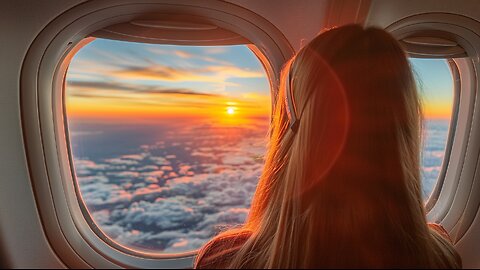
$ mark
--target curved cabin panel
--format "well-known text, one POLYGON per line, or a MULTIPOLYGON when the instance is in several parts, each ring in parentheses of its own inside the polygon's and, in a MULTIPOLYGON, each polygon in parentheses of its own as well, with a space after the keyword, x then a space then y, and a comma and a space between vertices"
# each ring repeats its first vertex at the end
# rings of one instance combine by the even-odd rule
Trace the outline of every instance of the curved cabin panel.
POLYGON ((422 158, 422 190, 428 221, 440 224, 448 231, 466 267, 480 268, 477 252, 480 248, 480 177, 478 173, 480 150, 479 92, 480 12, 478 1, 432 0, 417 1, 349 0, 281 0, 276 1, 236 0, 145 0, 92 0, 1 1, 0 10, 2 43, 0 79, 0 267, 10 268, 191 268, 199 248, 223 230, 244 224, 258 179, 262 172, 268 130, 280 80, 280 72, 287 60, 323 30, 351 23, 384 28, 399 40, 409 57, 424 106, 425 118, 422 158))

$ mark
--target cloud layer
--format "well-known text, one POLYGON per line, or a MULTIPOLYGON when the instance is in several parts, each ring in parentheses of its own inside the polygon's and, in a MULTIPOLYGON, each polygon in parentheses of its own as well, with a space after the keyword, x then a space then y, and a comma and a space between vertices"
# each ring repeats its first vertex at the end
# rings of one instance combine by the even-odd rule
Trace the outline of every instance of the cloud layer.
MULTIPOLYGON (((231 227, 241 225, 245 220, 259 176, 262 171, 266 132, 268 120, 258 125, 243 128, 229 127, 214 127, 207 125, 184 127, 173 131, 155 144, 138 147, 137 152, 100 159, 83 157, 76 157, 75 162, 76 173, 83 199, 96 222, 107 235, 121 244, 142 250, 170 253, 189 251, 197 249, 217 233, 231 227)), ((95 136, 116 136, 105 130, 95 136)))
MULTIPOLYGON (((147 145, 137 145, 135 152, 125 148, 125 154, 119 154, 104 158, 96 158, 94 154, 88 154, 88 148, 75 149, 74 153, 83 153, 85 156, 75 158, 75 168, 83 199, 96 222, 107 235, 119 243, 140 250, 168 253, 184 252, 197 249, 219 232, 243 223, 248 213, 251 201, 263 164, 263 156, 265 149, 265 135, 268 121, 253 126, 245 127, 217 127, 207 124, 189 125, 182 127, 169 126, 166 135, 162 135, 162 139, 147 145)), ((443 151, 448 130, 448 122, 429 122, 427 126, 427 136, 423 158, 423 190, 425 198, 430 193, 437 179, 443 157, 443 151)), ((102 132, 87 136, 101 136, 114 137, 119 135, 105 128, 102 132)), ((82 136, 73 139, 82 142, 82 136)))

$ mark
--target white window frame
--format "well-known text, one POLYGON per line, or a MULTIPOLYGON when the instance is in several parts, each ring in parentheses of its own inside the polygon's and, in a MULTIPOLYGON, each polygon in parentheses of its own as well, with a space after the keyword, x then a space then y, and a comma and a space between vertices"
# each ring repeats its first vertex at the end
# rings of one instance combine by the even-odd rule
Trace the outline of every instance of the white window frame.
POLYGON ((115 268, 119 267, 134 268, 192 268, 194 254, 165 255, 152 253, 144 253, 129 249, 115 247, 108 238, 102 237, 91 229, 97 227, 91 219, 87 220, 82 212, 75 190, 76 186, 69 146, 69 139, 65 130, 64 103, 64 85, 65 75, 71 58, 80 47, 90 41, 83 38, 95 31, 117 23, 130 21, 143 14, 161 13, 176 14, 193 14, 207 18, 213 24, 239 34, 252 42, 256 48, 254 52, 259 58, 266 69, 272 88, 272 97, 276 97, 275 90, 283 63, 293 55, 293 49, 281 32, 265 19, 251 11, 227 2, 216 0, 202 2, 191 0, 178 1, 174 0, 145 0, 140 3, 135 0, 107 0, 103 1, 89 1, 74 7, 56 18, 39 34, 32 44, 25 58, 21 75, 21 108, 23 133, 26 147, 26 153, 35 199, 41 215, 44 231, 52 247, 67 267, 76 268, 115 268))
POLYGON ((427 217, 429 221, 442 224, 449 232, 456 244, 470 227, 480 206, 480 181, 475 179, 476 171, 478 166, 480 151, 480 99, 478 98, 480 69, 479 61, 480 51, 480 23, 470 18, 460 15, 445 13, 425 13, 410 16, 402 19, 388 26, 386 30, 391 32, 399 41, 420 32, 444 35, 440 37, 454 41, 464 49, 468 58, 455 58, 450 61, 456 68, 452 69, 458 94, 457 108, 453 108, 456 113, 456 123, 451 122, 451 135, 453 139, 448 143, 449 159, 444 161, 444 178, 439 180, 434 193, 427 202, 428 210, 427 217), (458 70, 458 77, 454 72, 458 70))
POLYGON ((453 144, 453 140, 455 136, 457 126, 458 112, 460 100, 461 86, 461 80, 458 67, 454 59, 446 59, 448 63, 453 84, 453 94, 452 107, 451 114, 449 122, 449 128, 447 136, 446 141, 444 152, 444 156, 441 165, 441 169, 438 176, 433 189, 425 203, 426 212, 430 212, 436 203, 440 195, 445 180, 447 169, 449 165, 452 149, 453 144))

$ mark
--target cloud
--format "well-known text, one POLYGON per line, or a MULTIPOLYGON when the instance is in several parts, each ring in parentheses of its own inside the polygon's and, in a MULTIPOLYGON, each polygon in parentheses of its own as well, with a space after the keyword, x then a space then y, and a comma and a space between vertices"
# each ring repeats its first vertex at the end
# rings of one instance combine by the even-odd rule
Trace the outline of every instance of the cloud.
POLYGON ((128 92, 131 94, 150 94, 173 95, 207 96, 214 97, 218 97, 222 95, 208 93, 204 93, 184 88, 175 88, 155 87, 138 84, 128 84, 116 82, 71 81, 68 81, 69 92, 71 96, 88 97, 119 97, 130 98, 130 95, 126 96, 124 95, 123 91, 128 92), (115 92, 106 92, 105 90, 119 91, 114 96, 115 92), (91 90, 92 91, 84 92, 87 90, 91 90))
POLYGON ((165 174, 163 170, 157 170, 153 171, 142 173, 143 176, 148 177, 161 177, 165 174))
POLYGON ((228 156, 224 157, 223 162, 224 164, 233 165, 238 165, 248 163, 252 161, 252 158, 247 156, 239 155, 236 155, 232 156, 228 156))
POLYGON ((255 71, 241 68, 234 66, 220 65, 206 66, 199 68, 181 68, 158 65, 149 65, 151 66, 137 67, 131 67, 116 71, 113 71, 111 75, 123 79, 148 80, 174 82, 212 82, 228 84, 227 80, 234 78, 260 78, 265 77, 265 73, 261 71, 255 71))
POLYGON ((133 171, 122 171, 118 172, 107 172, 106 174, 109 176, 113 176, 119 178, 125 179, 129 179, 138 178, 141 174, 137 172, 133 171))
POLYGON ((101 182, 89 182, 81 184, 83 180, 79 179, 80 188, 82 195, 83 199, 90 211, 96 211, 108 209, 114 206, 127 205, 131 201, 132 195, 128 192, 118 185, 101 182))
POLYGON ((102 164, 98 164, 93 161, 89 160, 81 159, 75 159, 74 162, 75 171, 77 176, 85 176, 100 171, 102 171, 108 168, 108 165, 102 164))
POLYGON ((214 97, 220 97, 222 96, 218 94, 208 93, 204 93, 195 91, 188 89, 149 89, 147 90, 140 90, 141 93, 145 93, 163 95, 170 95, 185 96, 214 97))
POLYGON ((136 165, 140 163, 136 160, 120 158, 114 158, 110 159, 104 160, 108 163, 116 165, 136 165))
MULTIPOLYGON (((223 130, 200 124, 179 127, 171 130, 168 136, 162 136, 162 141, 138 147, 138 151, 102 159, 102 163, 84 159, 78 159, 81 168, 88 171, 79 181, 82 196, 95 221, 108 236, 121 244, 142 250, 170 252, 182 252, 197 249, 219 232, 243 223, 248 213, 248 209, 262 168, 262 161, 254 158, 254 154, 260 150, 254 148, 263 144, 264 127, 252 133, 248 128, 236 130, 234 140, 222 134, 223 130), (205 157, 192 155, 194 151, 205 154, 210 153, 217 157, 215 162, 198 162, 205 157), (186 153, 170 151, 177 149, 185 149, 188 144, 189 149, 186 153), (229 158, 243 162, 229 162, 229 158)), ((114 134, 106 132, 101 136, 114 136, 114 134)))
POLYGON ((146 48, 147 51, 155 55, 160 56, 167 55, 171 54, 171 50, 170 50, 165 47, 150 47, 146 48))
POLYGON ((163 157, 157 156, 151 156, 150 159, 152 162, 158 165, 167 165, 171 164, 170 161, 163 157))
POLYGON ((209 56, 209 55, 213 55, 224 54, 229 50, 224 47, 209 47, 211 48, 206 47, 202 48, 203 53, 198 53, 194 54, 183 50, 173 50, 165 48, 158 48, 151 47, 146 50, 157 56, 164 56, 168 55, 169 56, 174 55, 180 58, 185 59, 197 59, 208 62, 222 64, 227 65, 231 65, 231 63, 220 59, 209 56))
POLYGON ((190 58, 194 57, 194 55, 188 52, 180 50, 176 50, 175 49, 174 54, 182 58, 186 59, 190 59, 190 58))
POLYGON ((171 247, 181 239, 190 236, 181 228, 189 228, 193 227, 203 219, 203 214, 199 212, 195 212, 191 208, 184 206, 189 203, 186 203, 174 198, 170 199, 164 199, 153 202, 134 202, 126 208, 114 210, 110 215, 109 221, 113 221, 112 225, 116 225, 117 241, 125 242, 135 246, 156 246, 162 249, 171 247))
POLYGON ((70 88, 85 88, 92 89, 113 90, 118 90, 137 91, 138 89, 138 85, 129 85, 118 83, 109 82, 89 81, 82 81, 68 80, 66 85, 70 88))
MULTIPOLYGON (((97 47, 89 48, 91 53, 95 56, 94 60, 89 60, 95 63, 93 66, 98 66, 99 63, 104 67, 109 69, 114 68, 121 66, 129 66, 135 63, 138 65, 153 64, 153 61, 144 55, 130 48, 126 49, 124 52, 118 53, 115 51, 111 51, 103 49, 97 47)), ((89 70, 84 67, 93 67, 90 65, 84 65, 80 66, 82 70, 89 70)))
POLYGON ((98 183, 107 183, 109 182, 108 178, 102 175, 96 175, 92 176, 78 177, 78 182, 79 180, 80 185, 84 186, 93 184, 98 183))
POLYGON ((145 159, 146 155, 147 156, 149 155, 145 153, 140 153, 142 154, 136 154, 124 155, 120 157, 123 159, 128 159, 140 161, 144 159, 145 159))
POLYGON ((242 68, 235 66, 215 65, 217 66, 210 66, 206 67, 206 70, 211 73, 215 74, 215 76, 219 76, 225 78, 261 78, 265 77, 265 73, 262 71, 257 71, 244 68, 242 68))

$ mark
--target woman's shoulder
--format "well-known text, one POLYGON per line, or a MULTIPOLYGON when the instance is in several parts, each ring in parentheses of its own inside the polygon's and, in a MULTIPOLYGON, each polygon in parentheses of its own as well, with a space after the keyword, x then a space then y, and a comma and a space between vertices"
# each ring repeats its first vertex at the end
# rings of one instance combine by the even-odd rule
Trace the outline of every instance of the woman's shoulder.
POLYGON ((428 225, 430 229, 434 231, 440 235, 445 239, 449 241, 450 243, 454 243, 453 242, 450 236, 443 226, 439 225, 441 224, 429 223, 428 225))
MULTIPOLYGON (((462 267, 462 260, 460 256, 453 246, 453 242, 452 239, 449 234, 442 225, 431 223, 428 224, 428 225, 431 232, 433 232, 442 239, 444 240, 442 241, 437 241, 438 245, 444 247, 440 249, 450 257, 454 256, 453 257, 455 261, 454 265, 449 266, 449 268, 456 268, 461 269, 462 267)), ((438 240, 438 237, 434 238, 438 240)))
POLYGON ((199 251, 195 264, 195 269, 211 269, 226 268, 235 254, 245 243, 249 239, 251 235, 251 231, 242 230, 237 231, 229 232, 216 237, 210 241, 199 251))

